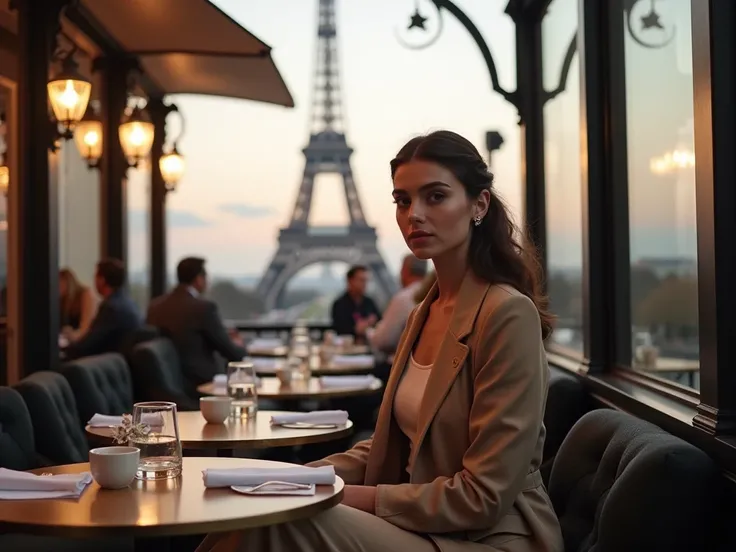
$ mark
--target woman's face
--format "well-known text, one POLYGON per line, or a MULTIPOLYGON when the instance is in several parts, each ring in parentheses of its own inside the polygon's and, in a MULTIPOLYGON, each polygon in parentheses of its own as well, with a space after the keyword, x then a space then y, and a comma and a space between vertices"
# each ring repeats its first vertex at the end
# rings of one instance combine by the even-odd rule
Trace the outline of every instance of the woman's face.
POLYGON ((476 199, 469 198, 464 187, 448 169, 432 161, 412 160, 399 167, 395 172, 393 196, 396 204, 396 219, 405 241, 414 255, 421 259, 435 259, 449 252, 464 249, 469 245, 472 222, 476 215, 484 216, 487 212, 489 192, 485 191, 476 199))

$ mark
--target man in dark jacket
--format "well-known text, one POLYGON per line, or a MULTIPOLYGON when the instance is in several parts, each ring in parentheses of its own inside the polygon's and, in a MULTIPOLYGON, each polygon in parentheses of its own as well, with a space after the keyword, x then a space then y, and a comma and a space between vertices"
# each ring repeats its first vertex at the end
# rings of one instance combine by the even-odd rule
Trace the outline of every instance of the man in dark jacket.
POLYGON ((222 368, 217 366, 215 351, 229 361, 239 361, 247 354, 242 344, 231 338, 220 317, 215 303, 201 297, 207 286, 207 277, 204 259, 189 257, 180 261, 177 268, 178 286, 168 294, 152 301, 148 310, 147 323, 160 329, 164 335, 172 340, 179 354, 184 375, 192 389, 203 383, 211 381, 215 374, 222 372, 222 368))
POLYGON ((98 293, 102 298, 98 311, 88 330, 79 340, 68 345, 63 351, 65 359, 72 359, 110 352, 120 352, 127 336, 142 325, 142 318, 138 307, 132 299, 125 288, 126 278, 126 270, 124 265, 119 259, 106 259, 98 262, 95 275, 95 286, 98 293))
POLYGON ((353 335, 357 342, 365 342, 366 330, 374 325, 381 318, 381 314, 373 300, 365 294, 368 281, 368 268, 359 264, 350 268, 346 274, 347 286, 346 292, 335 300, 332 306, 332 325, 335 332, 340 335, 353 335))

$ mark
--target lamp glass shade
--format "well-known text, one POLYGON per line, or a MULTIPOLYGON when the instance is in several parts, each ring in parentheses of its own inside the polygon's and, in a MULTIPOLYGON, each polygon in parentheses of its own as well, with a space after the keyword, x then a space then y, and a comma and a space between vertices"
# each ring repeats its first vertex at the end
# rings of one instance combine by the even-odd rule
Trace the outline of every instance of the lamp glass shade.
POLYGON ((101 157, 103 149, 102 128, 102 123, 98 120, 90 120, 84 119, 77 124, 74 137, 76 145, 82 157, 88 161, 96 161, 101 157))
POLYGON ((164 181, 170 189, 174 189, 182 177, 185 171, 185 161, 183 156, 174 149, 172 152, 164 154, 159 161, 160 170, 164 181))
POLYGON ((7 194, 9 186, 9 167, 2 165, 0 168, 0 194, 7 194))
POLYGON ((68 129, 73 129, 78 122, 82 119, 86 110, 89 101, 92 86, 89 81, 79 79, 63 78, 58 78, 47 83, 47 89, 50 102, 56 120, 68 129))
POLYGON ((119 130, 119 135, 121 146, 126 157, 132 162, 136 162, 147 157, 151 150, 154 137, 154 126, 152 122, 136 119, 132 119, 120 125, 119 130))

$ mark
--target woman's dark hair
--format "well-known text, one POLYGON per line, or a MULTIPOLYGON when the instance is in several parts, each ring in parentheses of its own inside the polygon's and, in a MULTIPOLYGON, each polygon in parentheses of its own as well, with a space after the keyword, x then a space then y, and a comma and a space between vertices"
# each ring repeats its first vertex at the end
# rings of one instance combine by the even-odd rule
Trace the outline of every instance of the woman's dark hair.
POLYGON ((468 264, 477 276, 494 284, 506 284, 514 287, 533 301, 539 313, 543 338, 547 338, 552 332, 554 317, 548 311, 548 299, 542 290, 541 269, 536 249, 528 238, 523 245, 517 238, 518 229, 510 217, 502 200, 492 189, 493 177, 483 159, 471 142, 454 132, 442 130, 411 139, 390 163, 392 179, 398 168, 409 161, 416 159, 437 163, 452 172, 465 188, 469 198, 476 199, 483 190, 490 190, 489 210, 479 226, 472 225, 468 264))

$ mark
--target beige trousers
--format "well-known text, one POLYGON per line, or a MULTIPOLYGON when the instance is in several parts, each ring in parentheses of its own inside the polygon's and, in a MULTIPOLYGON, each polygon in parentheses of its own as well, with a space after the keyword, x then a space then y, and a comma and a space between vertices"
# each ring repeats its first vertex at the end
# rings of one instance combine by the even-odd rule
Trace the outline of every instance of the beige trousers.
POLYGON ((211 534, 201 544, 196 552, 398 552, 438 552, 438 548, 428 537, 403 530, 376 516, 343 505, 339 505, 313 517, 289 523, 256 529, 229 533, 211 534))

